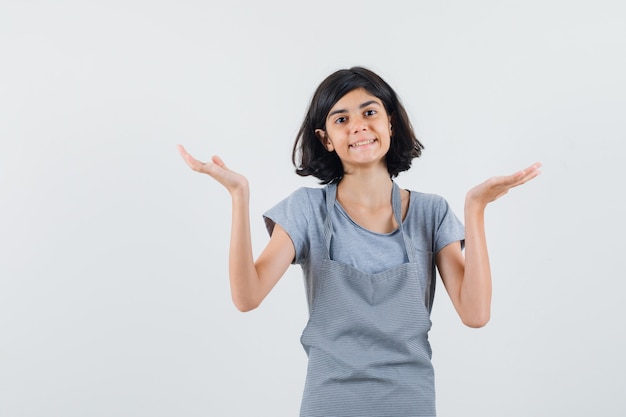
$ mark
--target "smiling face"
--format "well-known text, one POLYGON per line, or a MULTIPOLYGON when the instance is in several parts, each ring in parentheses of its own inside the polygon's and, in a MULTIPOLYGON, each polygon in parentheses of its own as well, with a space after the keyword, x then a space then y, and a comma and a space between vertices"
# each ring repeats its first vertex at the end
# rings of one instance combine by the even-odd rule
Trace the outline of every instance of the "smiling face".
POLYGON ((317 129, 316 134, 326 149, 330 152, 335 151, 340 159, 346 173, 351 172, 356 168, 361 167, 380 166, 386 169, 385 158, 390 146, 391 134, 391 123, 382 101, 362 88, 358 88, 344 95, 330 110, 326 119, 325 130, 317 129))

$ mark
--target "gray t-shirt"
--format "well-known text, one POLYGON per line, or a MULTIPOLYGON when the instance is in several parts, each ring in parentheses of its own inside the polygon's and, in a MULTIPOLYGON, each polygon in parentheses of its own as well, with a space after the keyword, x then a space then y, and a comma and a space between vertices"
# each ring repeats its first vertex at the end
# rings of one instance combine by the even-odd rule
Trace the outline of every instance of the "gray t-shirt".
MULTIPOLYGON (((310 308, 316 285, 316 276, 319 266, 319 260, 326 256, 324 233, 324 220, 326 215, 325 190, 329 187, 317 188, 302 187, 263 214, 267 229, 271 236, 275 223, 280 225, 290 237, 294 245, 296 254, 293 263, 301 265, 307 289, 307 295, 310 308)), ((449 205, 441 196, 410 191, 410 199, 408 211, 403 222, 403 228, 410 238, 417 252, 418 261, 428 272, 420 279, 426 292, 424 301, 430 309, 434 294, 435 256, 437 252, 447 245, 457 241, 463 244, 464 236, 464 226, 451 210, 449 205)), ((350 265, 362 271, 374 274, 393 267, 408 261, 402 237, 399 230, 386 234, 375 233, 360 226, 352 220, 337 201, 330 215, 334 230, 329 256, 335 261, 350 265)))

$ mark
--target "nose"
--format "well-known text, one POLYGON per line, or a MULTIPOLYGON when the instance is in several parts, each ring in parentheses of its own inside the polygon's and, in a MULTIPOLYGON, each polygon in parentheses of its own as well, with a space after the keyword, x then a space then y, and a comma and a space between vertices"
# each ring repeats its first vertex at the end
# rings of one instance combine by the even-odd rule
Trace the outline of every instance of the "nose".
POLYGON ((360 132, 363 131, 367 130, 367 126, 366 121, 362 118, 355 118, 354 117, 351 131, 355 134, 360 132))

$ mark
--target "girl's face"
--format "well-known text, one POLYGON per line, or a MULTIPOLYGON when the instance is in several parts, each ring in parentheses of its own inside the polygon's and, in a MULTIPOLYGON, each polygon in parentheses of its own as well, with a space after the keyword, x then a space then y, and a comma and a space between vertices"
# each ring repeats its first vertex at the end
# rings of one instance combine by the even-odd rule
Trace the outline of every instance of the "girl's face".
POLYGON ((325 130, 317 129, 316 134, 322 143, 329 152, 335 151, 342 162, 345 172, 349 172, 356 168, 381 164, 385 168, 385 156, 390 148, 391 128, 390 117, 387 113, 381 100, 369 93, 363 87, 351 91, 342 97, 330 110, 326 119, 325 130))

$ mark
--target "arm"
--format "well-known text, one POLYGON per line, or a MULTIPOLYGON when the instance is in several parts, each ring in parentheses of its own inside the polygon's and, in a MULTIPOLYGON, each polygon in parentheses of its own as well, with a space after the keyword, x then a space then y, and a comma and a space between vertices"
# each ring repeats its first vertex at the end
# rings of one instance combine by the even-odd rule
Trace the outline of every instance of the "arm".
POLYGON ((489 321, 492 291, 491 274, 484 225, 484 213, 486 206, 508 192, 512 188, 520 185, 534 178, 540 174, 540 164, 535 164, 510 176, 493 177, 471 189, 466 196, 465 205, 465 257, 458 243, 448 245, 439 251, 436 260, 439 271, 447 291, 457 312, 464 324, 470 327, 482 327, 489 321))
POLYGON ((250 228, 249 209, 249 187, 247 179, 243 176, 228 169, 222 160, 214 155, 211 162, 203 163, 192 157, 180 144, 178 148, 181 155, 186 162, 194 171, 207 174, 222 184, 230 192, 232 203, 232 221, 229 254, 229 273, 232 299, 236 307, 241 311, 248 311, 258 307, 263 300, 282 276, 295 256, 295 249, 289 236, 280 226, 276 225, 268 244, 255 263, 253 257, 250 228))

